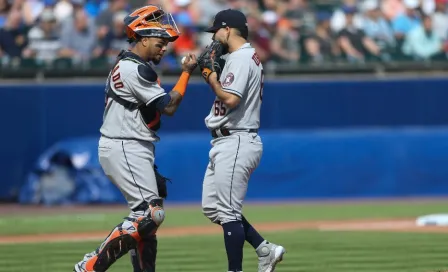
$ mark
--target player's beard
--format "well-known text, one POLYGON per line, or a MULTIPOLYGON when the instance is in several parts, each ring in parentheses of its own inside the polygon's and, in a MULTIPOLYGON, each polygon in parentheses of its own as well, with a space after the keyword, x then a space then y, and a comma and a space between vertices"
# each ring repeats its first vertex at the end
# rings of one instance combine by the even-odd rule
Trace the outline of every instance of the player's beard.
POLYGON ((225 42, 221 42, 222 46, 222 55, 225 55, 229 53, 229 48, 228 41, 229 43, 230 31, 227 35, 225 42))
POLYGON ((158 65, 161 61, 163 57, 164 56, 159 55, 155 55, 157 56, 153 58, 152 63, 156 65, 158 65))
POLYGON ((229 53, 229 48, 228 44, 223 44, 222 42, 222 55, 225 55, 229 53))

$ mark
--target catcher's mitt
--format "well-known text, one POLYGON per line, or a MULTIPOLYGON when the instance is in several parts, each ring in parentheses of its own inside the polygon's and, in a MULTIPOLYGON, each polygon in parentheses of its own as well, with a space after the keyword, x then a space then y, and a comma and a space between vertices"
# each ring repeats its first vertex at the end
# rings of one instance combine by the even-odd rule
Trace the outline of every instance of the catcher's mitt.
POLYGON ((222 55, 223 50, 223 46, 220 42, 215 40, 211 44, 207 46, 201 54, 198 59, 198 64, 201 70, 201 73, 207 83, 209 77, 211 73, 216 72, 219 79, 222 69, 218 62, 218 61, 222 55))
POLYGON ((154 166, 154 169, 156 180, 157 185, 158 189, 159 197, 166 199, 168 194, 166 185, 167 181, 171 181, 170 179, 163 176, 158 172, 158 168, 155 164, 154 166))

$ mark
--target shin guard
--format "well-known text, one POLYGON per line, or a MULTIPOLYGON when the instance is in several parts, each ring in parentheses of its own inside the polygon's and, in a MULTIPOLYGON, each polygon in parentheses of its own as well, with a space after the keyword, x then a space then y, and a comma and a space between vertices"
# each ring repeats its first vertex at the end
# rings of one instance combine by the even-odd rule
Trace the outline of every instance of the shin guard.
POLYGON ((115 227, 109 235, 101 245, 96 251, 96 255, 89 259, 85 264, 85 270, 88 271, 102 272, 107 270, 114 262, 124 255, 131 249, 136 247, 137 243, 140 238, 137 231, 138 223, 134 222, 126 221, 115 227))
POLYGON ((165 216, 163 208, 163 202, 159 201, 159 199, 154 199, 149 204, 148 215, 137 218, 125 218, 126 220, 122 223, 116 226, 97 250, 95 255, 94 255, 86 261, 84 265, 86 271, 104 272, 117 260, 132 249, 137 249, 137 247, 143 240, 147 240, 154 236, 159 226, 163 221, 165 216))
POLYGON ((133 266, 133 272, 155 272, 156 265, 157 249, 157 239, 155 235, 148 237, 143 239, 138 243, 136 251, 134 249, 131 257, 131 261, 133 266))

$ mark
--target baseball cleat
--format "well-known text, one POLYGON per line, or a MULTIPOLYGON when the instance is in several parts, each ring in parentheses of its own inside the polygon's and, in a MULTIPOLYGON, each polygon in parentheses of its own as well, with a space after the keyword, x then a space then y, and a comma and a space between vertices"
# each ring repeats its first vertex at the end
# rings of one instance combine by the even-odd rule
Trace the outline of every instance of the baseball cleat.
POLYGON ((74 268, 73 271, 76 272, 85 272, 87 271, 83 269, 82 266, 83 265, 81 261, 80 263, 77 263, 74 268))
POLYGON ((88 262, 90 263, 92 259, 97 257, 94 251, 91 253, 87 253, 81 261, 76 264, 73 270, 75 272, 95 272, 94 270, 90 270, 86 268, 88 262))
POLYGON ((283 260, 283 256, 286 252, 285 248, 279 245, 278 245, 264 241, 256 250, 258 257, 259 262, 258 263, 258 272, 271 272, 275 271, 276 265, 283 260))
POLYGON ((88 271, 83 268, 83 267, 85 263, 84 261, 80 261, 79 263, 75 264, 75 266, 73 270, 75 272, 86 272, 88 271))

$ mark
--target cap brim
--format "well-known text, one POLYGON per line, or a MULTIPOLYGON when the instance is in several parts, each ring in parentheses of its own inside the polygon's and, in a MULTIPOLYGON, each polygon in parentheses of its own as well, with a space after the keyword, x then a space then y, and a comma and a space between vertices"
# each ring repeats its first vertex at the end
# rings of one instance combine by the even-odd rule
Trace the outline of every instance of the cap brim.
POLYGON ((216 33, 220 28, 221 27, 213 26, 211 27, 210 27, 206 29, 205 28, 205 32, 214 33, 216 33))

